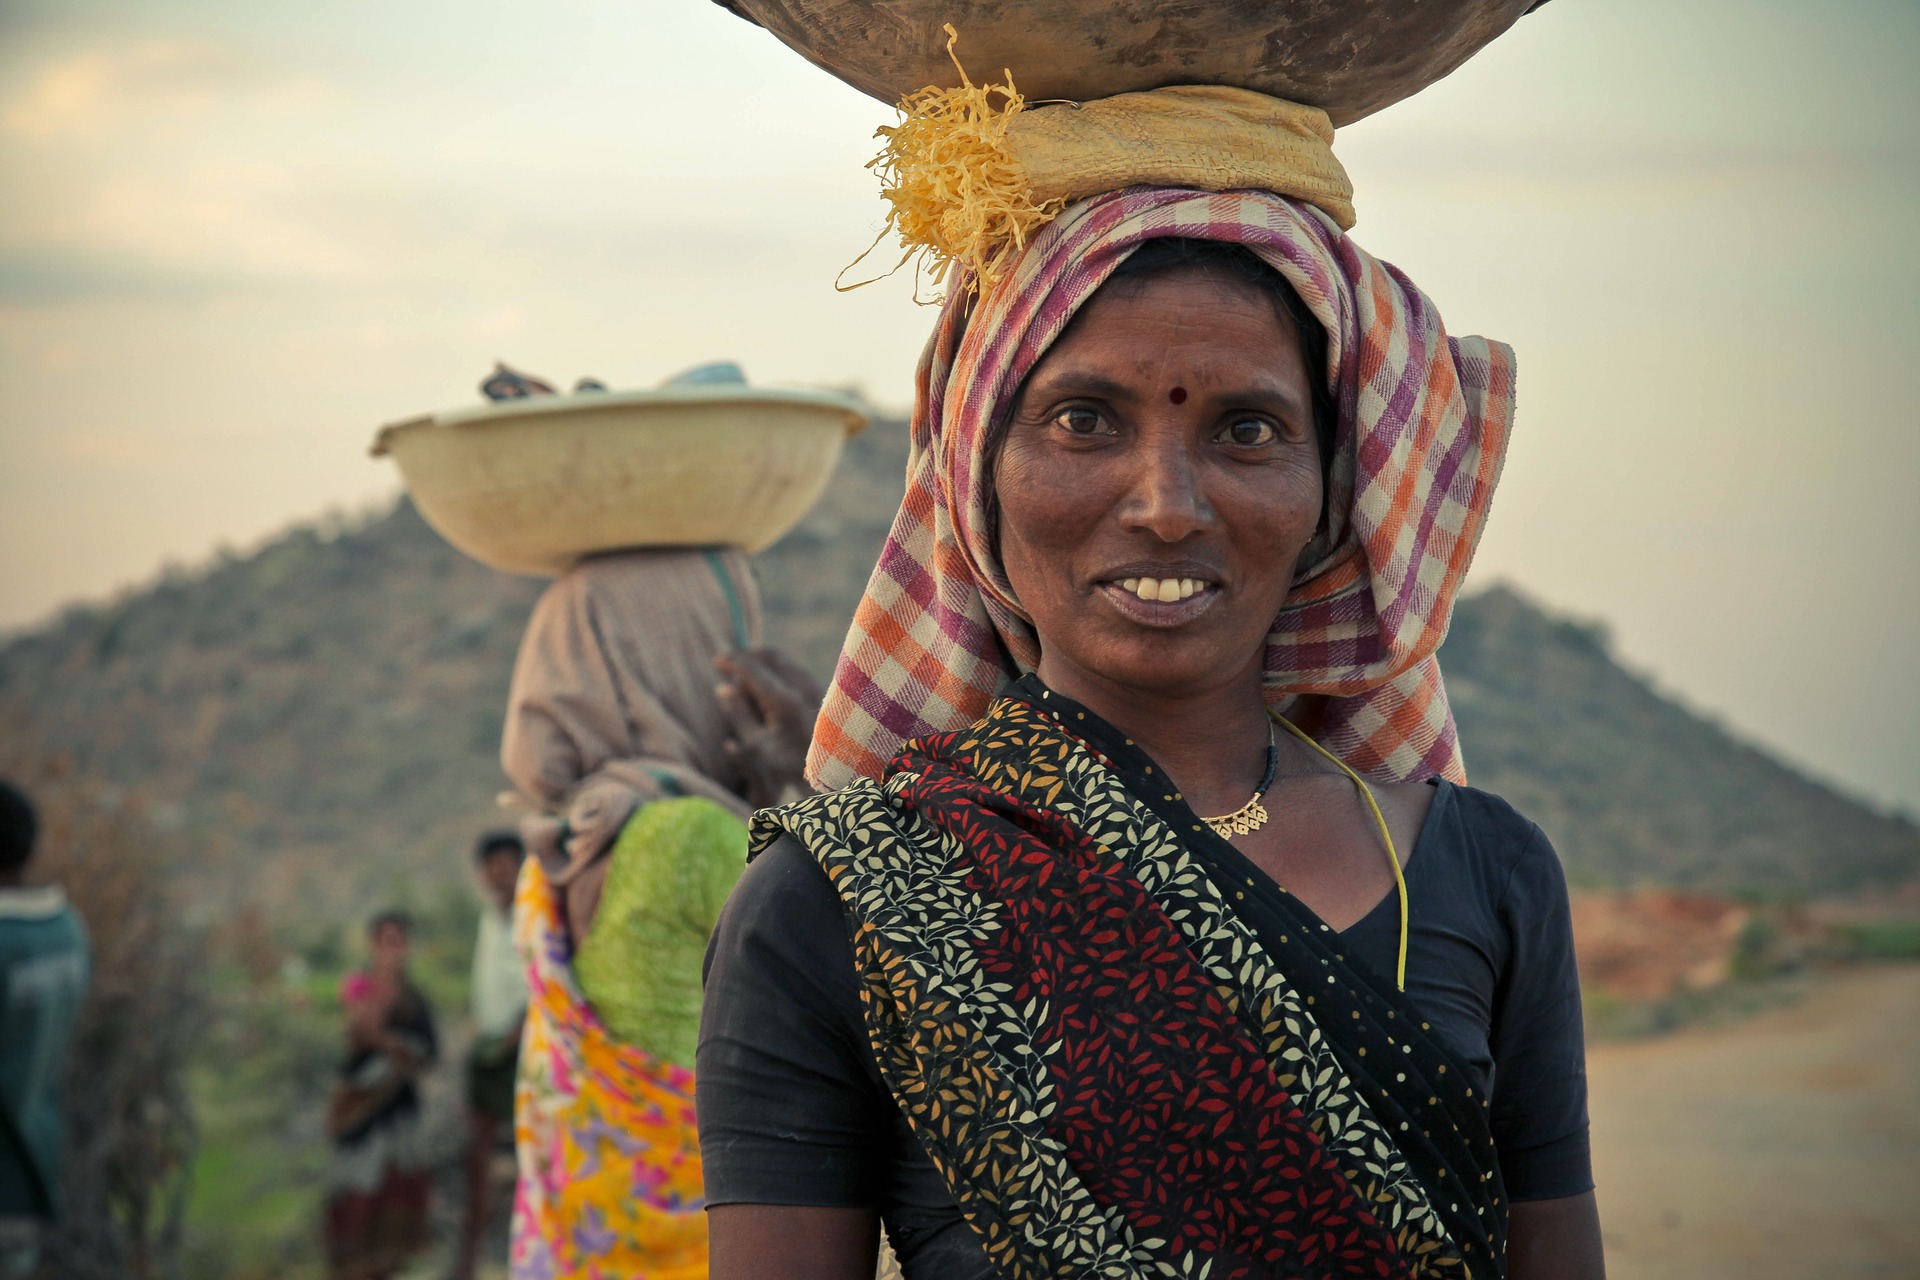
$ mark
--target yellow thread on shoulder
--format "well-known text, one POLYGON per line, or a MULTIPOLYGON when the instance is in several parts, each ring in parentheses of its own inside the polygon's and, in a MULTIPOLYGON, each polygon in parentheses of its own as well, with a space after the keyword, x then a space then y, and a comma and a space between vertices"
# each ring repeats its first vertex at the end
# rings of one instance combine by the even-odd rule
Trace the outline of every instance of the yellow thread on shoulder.
POLYGON ((892 230, 906 251, 898 263, 881 276, 847 285, 836 279, 836 288, 844 292, 889 276, 920 254, 933 284, 942 284, 956 265, 969 274, 973 288, 997 281, 1009 251, 1023 248, 1030 234, 1060 213, 1064 198, 1035 203, 1026 173, 1007 141, 1008 126, 1027 103, 1005 70, 1006 84, 973 85, 955 52, 959 33, 946 23, 947 50, 961 76, 962 86, 949 89, 930 87, 908 95, 899 104, 900 124, 876 130, 885 145, 867 167, 877 174, 890 209, 887 223, 871 247, 845 269, 850 270, 864 260, 892 230))
POLYGON ((1360 776, 1343 761, 1283 716, 1271 713, 1278 722, 1310 747, 1335 765, 1352 780, 1361 791, 1376 822, 1384 843, 1395 881, 1400 916, 1396 976, 1398 990, 1404 991, 1409 931, 1409 903, 1402 867, 1384 816, 1370 788, 1360 776))

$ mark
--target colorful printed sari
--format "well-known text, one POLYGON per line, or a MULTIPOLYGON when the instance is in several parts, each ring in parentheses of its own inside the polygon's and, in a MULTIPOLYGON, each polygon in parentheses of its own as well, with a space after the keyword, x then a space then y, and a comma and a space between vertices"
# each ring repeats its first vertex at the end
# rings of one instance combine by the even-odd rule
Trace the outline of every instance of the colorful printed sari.
POLYGON ((554 890, 536 861, 529 858, 522 871, 514 911, 517 944, 529 964, 530 1002, 522 1042, 515 1114, 519 1176, 513 1215, 511 1275, 520 1280, 701 1280, 708 1272, 702 1169, 695 1123, 693 1073, 614 1039, 580 993, 570 969, 572 954, 554 890))
POLYGON ((1343 957, 1338 936, 1202 824, 1131 741, 1029 676, 1009 688, 973 726, 907 745, 882 774, 756 817, 754 848, 791 832, 823 865, 849 913, 868 1033, 885 1080, 997 1266, 1009 1277, 1495 1277, 1504 1274, 1505 1205, 1483 1099, 1393 985, 1343 957))

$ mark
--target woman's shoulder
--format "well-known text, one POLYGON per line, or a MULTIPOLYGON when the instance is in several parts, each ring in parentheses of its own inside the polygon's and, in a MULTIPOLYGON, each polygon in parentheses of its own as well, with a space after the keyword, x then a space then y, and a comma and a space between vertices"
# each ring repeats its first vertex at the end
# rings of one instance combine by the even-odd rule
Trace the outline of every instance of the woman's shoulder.
POLYGON ((782 833, 753 857, 730 893, 709 944, 707 966, 710 974, 716 965, 751 964, 757 968, 770 963, 784 967, 813 968, 824 958, 844 954, 851 973, 851 945, 839 896, 819 863, 794 836, 782 833))
POLYGON ((823 869, 796 839, 783 835, 756 855, 734 888, 708 945, 698 1071, 729 1070, 745 1058, 833 1064, 834 1071, 865 1077, 872 1058, 866 1044, 852 941, 839 898, 823 869))
POLYGON ((830 907, 838 912, 838 898, 823 868, 795 836, 783 832, 752 857, 728 899, 727 909, 741 919, 756 919, 786 914, 795 909, 830 907))
POLYGON ((1430 846, 1444 854, 1447 861, 1470 863, 1490 881, 1503 887, 1516 880, 1564 880, 1559 858, 1551 842, 1540 826, 1498 793, 1440 779, 1423 836, 1423 850, 1430 846))
POLYGON ((1436 782, 1436 803, 1444 800, 1456 807, 1464 821, 1485 838, 1505 844, 1522 844, 1546 839, 1540 827, 1502 795, 1463 783, 1456 783, 1442 779, 1436 782))

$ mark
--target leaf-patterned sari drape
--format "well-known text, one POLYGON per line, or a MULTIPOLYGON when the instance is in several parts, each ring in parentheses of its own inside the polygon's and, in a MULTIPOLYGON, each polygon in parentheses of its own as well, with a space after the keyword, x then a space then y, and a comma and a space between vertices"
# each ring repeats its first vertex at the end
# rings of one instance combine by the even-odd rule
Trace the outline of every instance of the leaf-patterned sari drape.
POLYGON ((791 832, 823 866, 848 912, 868 1034, 884 1078, 995 1263, 1009 1277, 1495 1277, 1504 1273, 1505 1206, 1486 1117, 1487 1103, 1397 990, 1342 954, 1340 937, 1204 827, 1142 751, 1092 714, 1028 677, 1009 687, 975 725, 907 745, 882 775, 757 816, 754 848, 791 832))

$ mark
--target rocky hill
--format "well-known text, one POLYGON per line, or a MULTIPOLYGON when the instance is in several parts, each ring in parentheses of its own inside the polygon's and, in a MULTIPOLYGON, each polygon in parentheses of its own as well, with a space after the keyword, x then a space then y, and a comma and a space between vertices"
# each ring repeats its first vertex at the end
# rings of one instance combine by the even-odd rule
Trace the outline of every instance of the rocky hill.
MULTIPOLYGON (((190 849, 195 898, 208 913, 242 901, 329 918, 379 896, 410 895, 462 873, 464 848, 478 827, 499 821, 496 747, 513 650, 540 583, 493 573, 452 552, 404 502, 379 518, 306 524, 252 553, 167 578, 108 604, 73 609, 42 628, 0 643, 0 730, 71 755, 83 772, 146 794, 150 809, 190 849)), ((1476 783, 1507 795, 1551 832, 1577 881, 1595 885, 1655 882, 1722 890, 1817 892, 1920 875, 1920 831, 1808 780, 1669 700, 1613 661, 1599 630, 1548 616, 1512 591, 1492 590, 1462 603, 1443 656, 1476 783)), ((758 562, 775 640, 827 671, 897 502, 905 453, 905 426, 883 422, 855 441, 828 495, 802 526, 758 562)))
POLYGON ((1441 657, 1473 784, 1504 795, 1552 835, 1575 879, 1594 887, 1657 883, 1690 888, 1802 893, 1849 889, 1904 879, 1920 873, 1920 829, 1907 819, 1877 812, 1790 768, 1672 700, 1612 659, 1603 627, 1551 617, 1510 589, 1496 588, 1468 598, 1458 607, 1441 657))

